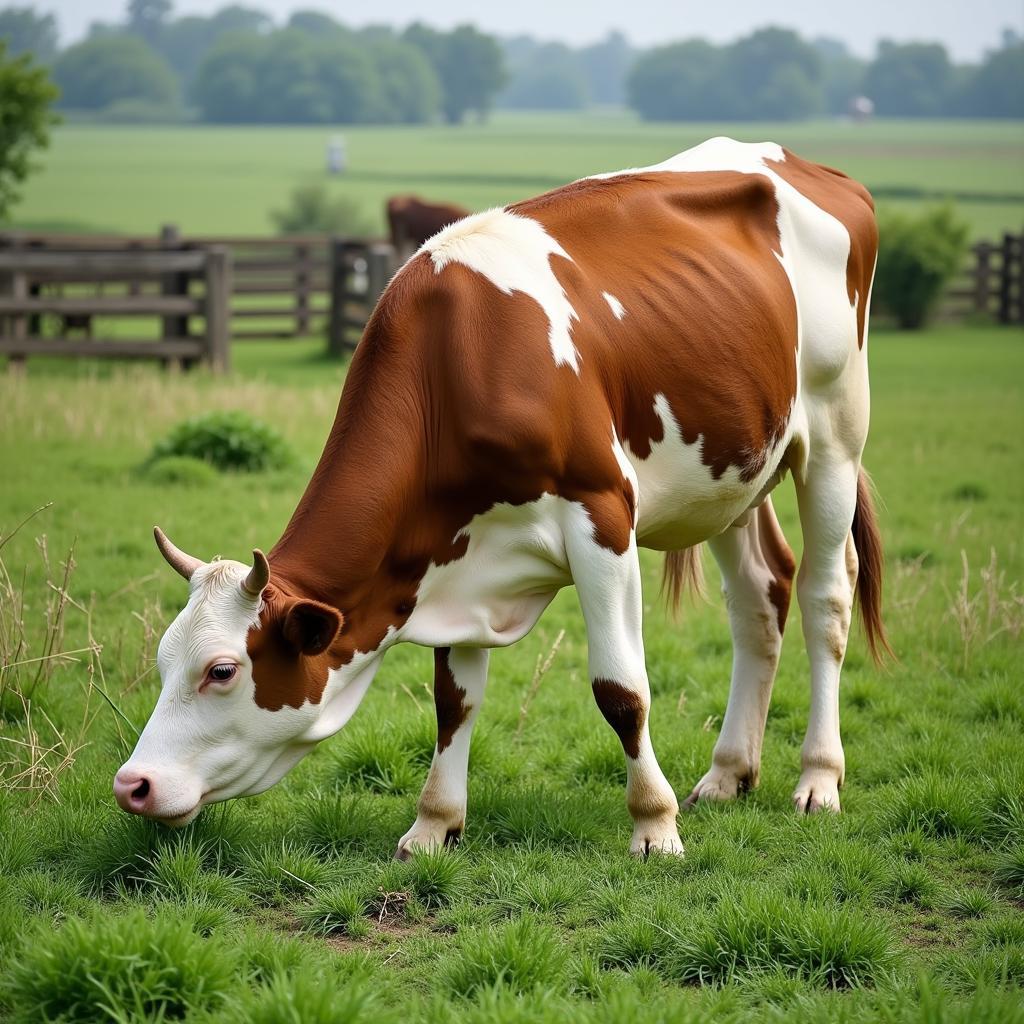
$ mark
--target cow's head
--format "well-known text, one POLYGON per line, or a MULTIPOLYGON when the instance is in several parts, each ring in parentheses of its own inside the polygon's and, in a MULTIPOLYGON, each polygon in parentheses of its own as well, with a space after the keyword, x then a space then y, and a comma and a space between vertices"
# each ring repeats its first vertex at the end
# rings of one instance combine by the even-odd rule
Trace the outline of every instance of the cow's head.
POLYGON ((329 606, 288 593, 272 576, 266 556, 256 550, 252 567, 228 559, 206 563, 179 550, 157 529, 156 540, 167 561, 190 583, 189 600, 161 639, 156 658, 162 683, 160 698, 130 758, 113 780, 116 800, 123 809, 177 826, 189 823, 206 803, 259 793, 273 785, 321 739, 339 729, 355 710, 372 676, 372 668, 344 658, 340 647, 341 613, 329 606))

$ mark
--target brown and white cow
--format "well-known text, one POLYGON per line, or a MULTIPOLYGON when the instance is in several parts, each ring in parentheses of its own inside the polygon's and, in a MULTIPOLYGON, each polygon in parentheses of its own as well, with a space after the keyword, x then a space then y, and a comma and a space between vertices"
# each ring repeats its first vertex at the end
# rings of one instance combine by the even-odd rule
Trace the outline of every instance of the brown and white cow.
POLYGON ((391 242, 399 257, 403 259, 445 227, 469 215, 469 210, 454 204, 425 202, 414 195, 392 197, 386 203, 386 214, 391 242))
POLYGON ((669 567, 678 577, 688 561, 677 553, 706 541, 721 568, 735 649, 729 705, 711 765, 686 802, 729 799, 757 783, 765 721, 790 598, 795 565, 768 496, 789 470, 795 483, 805 547, 797 584, 810 667, 811 710, 794 802, 799 810, 837 809, 844 772, 837 693, 856 589, 872 648, 886 644, 880 617, 880 545, 861 459, 868 427, 866 325, 877 238, 871 198, 858 183, 770 144, 743 144, 720 137, 653 167, 587 178, 529 201, 467 217, 432 237, 388 285, 351 364, 336 420, 315 474, 269 560, 200 562, 156 535, 166 557, 190 582, 190 598, 158 648, 163 691, 135 751, 114 780, 120 806, 177 826, 192 820, 205 803, 262 792, 353 715, 389 648, 402 640, 434 648, 438 740, 415 822, 399 843, 399 854, 452 841, 464 828, 469 737, 483 697, 490 648, 512 644, 528 633, 559 588, 575 583, 587 624, 592 692, 625 749, 634 852, 681 852, 675 795, 658 765, 648 731, 649 692, 641 627, 640 546, 671 552, 669 567))

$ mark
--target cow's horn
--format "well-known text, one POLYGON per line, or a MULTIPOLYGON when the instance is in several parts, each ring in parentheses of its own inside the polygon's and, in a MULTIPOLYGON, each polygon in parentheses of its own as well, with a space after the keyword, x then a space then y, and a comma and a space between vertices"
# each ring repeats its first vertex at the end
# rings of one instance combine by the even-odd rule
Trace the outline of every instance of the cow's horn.
POLYGON ((260 549, 254 549, 253 554, 254 563, 252 568, 241 584, 243 590, 251 597, 259 597, 269 581, 270 569, 267 558, 260 549))
POLYGON ((172 543, 159 527, 154 526, 154 535, 157 545, 169 565, 187 580, 190 580, 197 568, 204 564, 201 560, 182 551, 172 543))

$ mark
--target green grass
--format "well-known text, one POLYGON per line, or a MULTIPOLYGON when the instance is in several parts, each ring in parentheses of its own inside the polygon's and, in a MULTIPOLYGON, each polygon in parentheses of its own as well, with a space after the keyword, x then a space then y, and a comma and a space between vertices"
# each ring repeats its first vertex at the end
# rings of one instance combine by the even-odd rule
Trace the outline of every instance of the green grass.
MULTIPOLYGON (((761 787, 736 805, 704 807, 680 819, 686 859, 630 860, 621 750, 589 695, 585 634, 574 593, 563 592, 527 639, 494 655, 487 699, 473 743, 468 829, 458 850, 392 862, 396 842, 412 822, 432 743, 431 653, 410 646, 393 650, 356 720, 263 796, 210 809, 180 833, 121 814, 111 801, 110 779, 156 699, 155 642, 186 594, 155 550, 149 528, 157 521, 188 551, 239 557, 274 542, 296 501, 328 432, 346 366, 323 359, 320 341, 236 345, 233 376, 163 375, 154 368, 31 361, 25 379, 0 378, 0 538, 37 507, 53 502, 0 549, 30 646, 11 661, 39 657, 70 547, 74 562, 56 641, 70 659, 16 666, 1 676, 0 773, 0 1019, 25 1020, 348 1021, 770 1021, 1011 1022, 1024 1020, 1024 855, 1024 709, 1020 688, 1024 503, 1024 347, 1016 331, 945 328, 914 336, 876 331, 872 339, 873 428, 866 459, 882 495, 881 520, 889 555, 886 614, 899 661, 882 671, 872 667, 859 634, 851 642, 842 694, 847 776, 842 817, 796 818, 789 809, 809 702, 798 610, 794 610, 768 723, 761 787), (253 413, 283 435, 296 461, 261 473, 169 480, 137 472, 158 439, 189 416, 236 407, 253 413), (561 628, 567 632, 517 735, 517 723, 538 654, 547 654, 561 628), (29 710, 13 687, 34 693, 29 710)), ((705 770, 727 699, 730 653, 725 612, 717 597, 669 620, 656 598, 658 559, 645 552, 646 640, 654 701, 652 735, 666 774, 682 796, 705 770)), ((776 504, 787 536, 800 548, 792 491, 783 484, 776 504)))
POLYGON ((333 129, 298 127, 118 127, 69 124, 56 129, 41 172, 30 180, 15 223, 33 227, 154 233, 162 223, 175 223, 192 234, 273 232, 269 211, 282 206, 295 185, 325 179, 333 192, 350 199, 383 229, 383 202, 388 196, 409 191, 479 209, 518 200, 588 174, 655 162, 719 133, 750 141, 775 140, 811 159, 834 165, 859 178, 877 193, 880 206, 914 210, 949 195, 954 198, 976 237, 994 237, 1024 223, 1024 129, 1020 122, 950 121, 879 121, 861 126, 839 121, 772 124, 644 124, 625 114, 501 114, 484 124, 458 127, 346 127, 351 167, 343 179, 326 179, 323 153, 333 129))

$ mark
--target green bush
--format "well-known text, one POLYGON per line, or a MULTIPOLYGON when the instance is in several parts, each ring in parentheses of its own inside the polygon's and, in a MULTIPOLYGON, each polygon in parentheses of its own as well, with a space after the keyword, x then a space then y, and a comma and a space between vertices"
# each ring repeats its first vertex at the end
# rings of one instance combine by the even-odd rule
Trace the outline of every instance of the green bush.
POLYGON ((879 218, 880 245, 873 294, 881 310, 894 316, 902 329, 917 329, 923 325, 950 280, 962 264, 968 236, 968 226, 957 217, 952 207, 948 205, 935 208, 918 217, 889 213, 879 218))
POLYGON ((218 479, 217 471, 208 461, 192 456, 170 455, 149 460, 142 468, 141 474, 147 482, 163 485, 188 486, 202 486, 212 483, 218 479))
POLYGON ((146 466, 151 467, 160 460, 173 456, 183 456, 201 460, 223 470, 253 472, 282 467, 290 462, 290 454, 282 437, 271 428, 240 411, 223 411, 210 413, 183 422, 173 429, 169 436, 155 446, 146 466))
POLYGON ((344 234, 356 236, 372 235, 373 226, 365 215, 360 205, 350 198, 340 196, 332 197, 323 184, 307 184, 296 187, 290 194, 288 204, 285 209, 272 211, 270 216, 280 234, 320 232, 330 234, 344 234))

